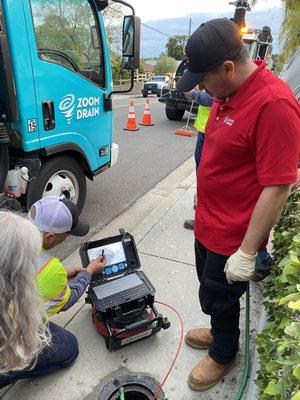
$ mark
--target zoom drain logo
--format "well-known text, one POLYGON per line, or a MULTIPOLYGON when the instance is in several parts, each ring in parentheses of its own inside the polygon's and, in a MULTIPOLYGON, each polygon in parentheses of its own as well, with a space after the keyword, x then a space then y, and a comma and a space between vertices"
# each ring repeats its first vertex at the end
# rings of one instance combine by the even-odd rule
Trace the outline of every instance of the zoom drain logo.
POLYGON ((73 94, 66 94, 62 99, 59 105, 59 109, 64 117, 66 118, 68 125, 70 125, 74 116, 75 116, 76 120, 91 118, 99 116, 100 112, 100 97, 80 97, 76 99, 73 94))

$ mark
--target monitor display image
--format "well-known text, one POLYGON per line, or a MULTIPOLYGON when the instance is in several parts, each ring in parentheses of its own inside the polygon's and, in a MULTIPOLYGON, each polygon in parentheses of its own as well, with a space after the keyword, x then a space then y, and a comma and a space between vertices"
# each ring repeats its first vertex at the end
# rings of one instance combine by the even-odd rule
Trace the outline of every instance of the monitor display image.
POLYGON ((126 259, 124 251, 122 244, 122 242, 117 242, 115 243, 114 243, 95 248, 89 249, 88 252, 88 256, 90 261, 94 260, 102 255, 102 251, 104 250, 104 254, 106 258, 107 263, 106 264, 106 268, 112 266, 123 264, 126 262, 126 259))

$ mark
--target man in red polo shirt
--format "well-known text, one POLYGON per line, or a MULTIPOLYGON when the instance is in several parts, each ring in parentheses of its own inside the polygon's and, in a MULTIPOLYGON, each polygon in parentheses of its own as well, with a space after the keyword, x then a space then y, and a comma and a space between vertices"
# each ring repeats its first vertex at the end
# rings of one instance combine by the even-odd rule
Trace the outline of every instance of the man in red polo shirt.
POLYGON ((195 223, 195 249, 197 273, 200 283, 199 297, 202 311, 211 316, 211 327, 193 329, 186 334, 186 343, 196 349, 209 349, 208 353, 190 373, 188 383, 192 390, 205 390, 213 386, 234 366, 239 340, 239 320, 240 308, 239 299, 246 290, 246 286, 254 271, 257 252, 266 245, 270 231, 274 225, 290 192, 291 183, 296 182, 300 148, 300 116, 299 105, 288 86, 266 69, 263 62, 253 63, 243 45, 236 25, 226 18, 212 20, 202 25, 191 35, 186 47, 189 68, 177 84, 179 90, 186 92, 202 81, 207 89, 216 97, 206 129, 202 158, 197 173, 197 192, 198 200, 195 223))

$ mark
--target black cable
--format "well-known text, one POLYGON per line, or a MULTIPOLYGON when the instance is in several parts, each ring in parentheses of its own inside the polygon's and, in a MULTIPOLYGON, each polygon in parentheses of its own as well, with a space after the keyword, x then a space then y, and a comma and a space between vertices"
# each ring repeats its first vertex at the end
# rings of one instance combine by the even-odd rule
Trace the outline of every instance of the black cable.
MULTIPOLYGON (((141 25, 146 27, 152 30, 165 36, 170 38, 174 38, 176 39, 175 37, 170 35, 155 28, 151 27, 151 26, 141 22, 141 25)), ((110 6, 107 7, 114 11, 124 16, 126 16, 126 14, 125 14, 121 11, 114 8, 110 6)))

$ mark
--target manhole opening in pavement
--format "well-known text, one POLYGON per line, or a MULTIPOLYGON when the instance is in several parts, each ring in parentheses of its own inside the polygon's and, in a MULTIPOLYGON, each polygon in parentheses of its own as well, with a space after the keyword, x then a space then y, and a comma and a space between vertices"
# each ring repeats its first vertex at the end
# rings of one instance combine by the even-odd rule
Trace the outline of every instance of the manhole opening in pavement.
POLYGON ((157 393, 156 400, 164 400, 165 398, 163 391, 157 392, 161 385, 152 378, 148 376, 142 375, 130 376, 125 376, 115 379, 104 386, 100 395, 99 400, 122 400, 120 389, 122 386, 124 393, 124 400, 152 400, 155 394, 157 393))

